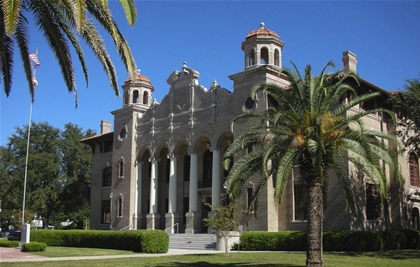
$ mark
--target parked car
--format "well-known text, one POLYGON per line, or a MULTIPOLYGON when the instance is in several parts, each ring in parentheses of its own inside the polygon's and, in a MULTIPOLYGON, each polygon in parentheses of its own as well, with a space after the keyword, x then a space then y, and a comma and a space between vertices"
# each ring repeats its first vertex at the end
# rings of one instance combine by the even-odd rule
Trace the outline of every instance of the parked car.
POLYGON ((15 240, 20 241, 21 239, 21 232, 19 231, 11 231, 13 232, 9 232, 8 239, 9 240, 15 240))

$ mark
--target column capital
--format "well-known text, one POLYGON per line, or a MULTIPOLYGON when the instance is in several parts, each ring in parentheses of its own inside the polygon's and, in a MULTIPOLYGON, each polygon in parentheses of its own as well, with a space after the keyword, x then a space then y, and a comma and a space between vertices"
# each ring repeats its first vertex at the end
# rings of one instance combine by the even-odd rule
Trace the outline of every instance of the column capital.
POLYGON ((178 153, 170 153, 166 155, 168 156, 167 157, 168 159, 179 158, 179 157, 178 153))
POLYGON ((149 158, 149 162, 160 162, 161 160, 162 159, 154 156, 152 156, 149 158))
POLYGON ((217 147, 210 147, 209 151, 211 152, 215 151, 219 151, 220 150, 219 147, 215 146, 217 147))

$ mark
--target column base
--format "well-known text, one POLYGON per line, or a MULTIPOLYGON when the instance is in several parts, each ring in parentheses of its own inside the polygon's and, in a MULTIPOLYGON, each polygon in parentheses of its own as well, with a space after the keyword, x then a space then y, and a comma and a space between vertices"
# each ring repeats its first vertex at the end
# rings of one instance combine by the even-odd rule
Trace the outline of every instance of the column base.
POLYGON ((155 227, 159 227, 160 215, 161 214, 148 214, 146 215, 147 223, 147 229, 149 230, 160 229, 155 227))
POLYGON ((141 223, 143 218, 142 214, 133 214, 132 223, 132 229, 134 230, 141 229, 141 223))
POLYGON ((201 214, 200 214, 196 212, 187 212, 185 216, 186 216, 186 226, 185 233, 188 234, 200 233, 201 231, 201 214))
POLYGON ((166 213, 165 216, 165 229, 167 229, 166 231, 170 234, 178 233, 179 231, 179 215, 176 213, 166 213))

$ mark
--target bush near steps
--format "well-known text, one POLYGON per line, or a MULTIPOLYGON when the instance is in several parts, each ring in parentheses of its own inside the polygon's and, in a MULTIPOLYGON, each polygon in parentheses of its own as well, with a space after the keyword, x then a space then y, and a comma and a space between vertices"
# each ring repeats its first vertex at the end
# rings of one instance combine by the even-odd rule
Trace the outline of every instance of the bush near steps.
POLYGON ((169 234, 162 230, 141 230, 113 231, 91 230, 31 230, 31 241, 43 242, 50 246, 79 247, 113 249, 126 250, 144 253, 167 253, 169 246, 169 234))

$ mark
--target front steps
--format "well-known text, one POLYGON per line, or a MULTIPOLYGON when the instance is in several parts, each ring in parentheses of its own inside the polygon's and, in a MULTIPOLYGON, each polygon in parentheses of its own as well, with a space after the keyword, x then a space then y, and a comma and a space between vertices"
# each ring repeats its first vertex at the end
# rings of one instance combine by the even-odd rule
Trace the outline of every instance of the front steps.
POLYGON ((170 241, 169 242, 169 249, 176 249, 207 250, 215 250, 217 241, 216 240, 216 235, 212 234, 170 234, 169 237, 170 241))

